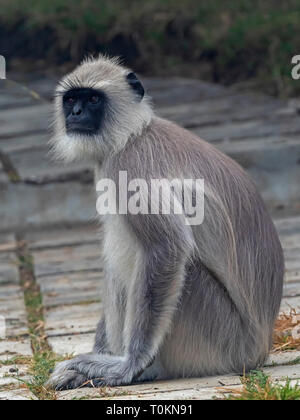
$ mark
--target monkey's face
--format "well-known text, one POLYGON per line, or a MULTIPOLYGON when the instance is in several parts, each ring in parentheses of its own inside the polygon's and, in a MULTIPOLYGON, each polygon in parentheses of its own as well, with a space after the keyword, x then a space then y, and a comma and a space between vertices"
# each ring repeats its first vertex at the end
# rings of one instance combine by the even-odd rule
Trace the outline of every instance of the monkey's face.
POLYGON ((75 89, 72 89, 66 92, 63 97, 63 106, 66 130, 67 134, 75 134, 94 135, 98 133, 101 127, 103 120, 106 104, 106 98, 103 92, 88 88, 79 88, 75 89))
POLYGON ((119 64, 117 60, 99 56, 99 58, 86 60, 72 72, 63 78, 56 89, 53 132, 51 143, 54 152, 57 157, 67 161, 90 159, 97 162, 101 162, 112 154, 122 150, 130 137, 139 135, 152 118, 153 113, 147 97, 144 97, 144 88, 134 73, 119 64))

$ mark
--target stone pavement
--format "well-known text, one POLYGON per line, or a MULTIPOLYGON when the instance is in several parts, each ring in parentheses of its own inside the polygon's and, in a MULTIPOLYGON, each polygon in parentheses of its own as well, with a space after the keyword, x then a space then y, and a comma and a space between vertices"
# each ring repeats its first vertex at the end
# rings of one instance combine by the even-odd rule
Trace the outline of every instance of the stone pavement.
MULTIPOLYGON (((37 399, 24 383, 31 380, 30 369, 34 348, 34 334, 40 328, 40 337, 54 353, 63 356, 91 351, 96 324, 101 314, 103 277, 99 255, 97 229, 93 220, 95 204, 92 188, 92 171, 88 166, 75 164, 67 166, 51 162, 47 154, 46 140, 50 106, 48 100, 54 84, 51 80, 28 81, 29 90, 33 88, 43 94, 46 100, 39 98, 37 94, 8 81, 0 81, 0 333, 2 315, 6 322, 6 336, 0 340, 0 399, 37 399), (28 299, 25 306, 24 295, 28 282, 38 286, 42 297, 43 319, 33 332, 28 299), (26 241, 26 261, 30 267, 31 279, 25 278, 20 266, 20 249, 26 241)), ((300 194, 299 183, 300 143, 299 139, 300 121, 297 102, 291 101, 286 103, 263 96, 251 94, 242 94, 233 90, 197 81, 181 79, 171 80, 147 79, 146 83, 161 114, 193 130, 239 161, 254 177, 273 215, 285 251, 286 269, 282 311, 288 312, 292 307, 300 312, 300 194)), ((60 392, 54 396, 58 399, 209 399, 222 396, 242 387, 239 376, 227 376, 166 381, 108 389, 84 389, 60 392)), ((276 352, 271 355, 266 371, 275 381, 289 376, 294 384, 300 377, 300 364, 290 362, 300 361, 300 350, 276 352)))
MULTIPOLYGON (((33 257, 35 278, 43 295, 44 327, 48 342, 54 352, 61 355, 76 354, 91 351, 95 329, 102 308, 101 291, 103 278, 99 260, 97 235, 95 226, 89 226, 69 229, 54 229, 26 233, 26 238, 30 253, 33 257)), ((32 353, 26 319, 26 311, 17 266, 17 243, 13 235, 1 235, 0 260, 0 312, 7 320, 7 339, 0 341, 0 361, 17 360, 22 356, 32 356, 32 353)), ((57 393, 57 399, 91 398, 134 399, 205 399, 222 396, 226 391, 240 389, 241 384, 239 376, 222 376, 218 377, 167 381, 115 388, 107 390, 85 389, 57 393)), ((278 220, 276 224, 285 250, 286 264, 286 279, 282 304, 282 310, 288 312, 290 308, 300 309, 300 262, 299 258, 300 230, 300 217, 278 220)), ((27 389, 21 386, 16 377, 22 380, 28 379, 26 362, 23 366, 21 358, 20 361, 0 365, 0 399, 21 399, 34 397, 27 389), (10 367, 18 371, 10 374, 10 367)), ((300 364, 287 365, 291 362, 300 357, 300 350, 272 354, 269 362, 270 366, 266 370, 275 381, 287 376, 293 380, 300 379, 300 364)))
MULTIPOLYGON (((177 122, 198 134, 235 159, 252 174, 267 204, 274 214, 281 216, 300 213, 300 173, 299 169, 300 155, 300 118, 299 114, 300 104, 293 100, 285 102, 253 93, 242 94, 231 89, 199 81, 180 79, 165 80, 155 79, 146 79, 145 83, 154 101, 157 111, 161 115, 177 122)), ((91 187, 93 178, 91 168, 85 163, 65 165, 51 161, 48 151, 49 123, 51 119, 51 106, 47 101, 39 99, 35 93, 20 88, 11 82, 0 80, 0 173, 1 201, 0 212, 1 228, 10 231, 26 227, 27 229, 64 223, 85 223, 95 216, 94 194, 91 187), (20 196, 23 203, 20 207, 20 196)), ((55 81, 35 80, 28 83, 47 97, 54 91, 55 81)))

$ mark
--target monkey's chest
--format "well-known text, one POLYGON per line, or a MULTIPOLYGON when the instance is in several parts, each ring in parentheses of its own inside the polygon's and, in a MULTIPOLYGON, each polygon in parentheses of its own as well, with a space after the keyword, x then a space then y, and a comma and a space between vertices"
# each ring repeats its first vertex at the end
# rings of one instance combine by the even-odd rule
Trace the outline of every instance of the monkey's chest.
POLYGON ((128 289, 134 276, 134 273, 137 268, 140 255, 140 250, 138 249, 137 242, 132 236, 121 216, 114 215, 104 222, 104 238, 103 247, 104 259, 109 276, 113 276, 115 280, 119 282, 121 287, 128 289))

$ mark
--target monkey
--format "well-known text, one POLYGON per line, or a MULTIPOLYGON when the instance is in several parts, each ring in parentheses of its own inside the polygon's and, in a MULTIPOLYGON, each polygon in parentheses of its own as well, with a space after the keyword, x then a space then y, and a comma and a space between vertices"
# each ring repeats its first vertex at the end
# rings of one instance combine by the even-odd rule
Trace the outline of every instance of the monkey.
POLYGON ((76 388, 82 386, 116 386, 155 380, 228 374, 233 373, 242 374, 263 365, 271 348, 273 327, 279 310, 282 294, 284 267, 282 248, 270 215, 254 183, 240 165, 195 134, 155 114, 151 101, 137 75, 114 58, 101 55, 95 58, 87 58, 58 84, 55 97, 53 135, 50 142, 56 157, 66 162, 89 160, 95 165, 95 182, 104 179, 112 179, 117 185, 119 172, 126 171, 128 180, 143 179, 148 185, 152 179, 203 179, 205 183, 204 194, 204 217, 202 223, 196 225, 185 223, 186 218, 173 212, 169 214, 122 213, 99 215, 102 236, 99 248, 106 275, 105 280, 104 311, 97 327, 94 347, 92 352, 58 363, 46 385, 59 390, 76 388))

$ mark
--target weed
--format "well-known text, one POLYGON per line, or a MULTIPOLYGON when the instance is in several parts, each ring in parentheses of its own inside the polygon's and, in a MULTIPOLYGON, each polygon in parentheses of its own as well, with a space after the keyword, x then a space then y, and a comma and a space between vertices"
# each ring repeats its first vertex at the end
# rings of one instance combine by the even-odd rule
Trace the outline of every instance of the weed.
POLYGON ((268 376, 264 372, 257 370, 259 371, 253 371, 248 375, 244 377, 242 381, 243 387, 241 391, 237 391, 233 394, 228 397, 229 400, 300 400, 300 385, 297 384, 292 387, 291 382, 288 378, 281 382, 272 382, 268 376))

